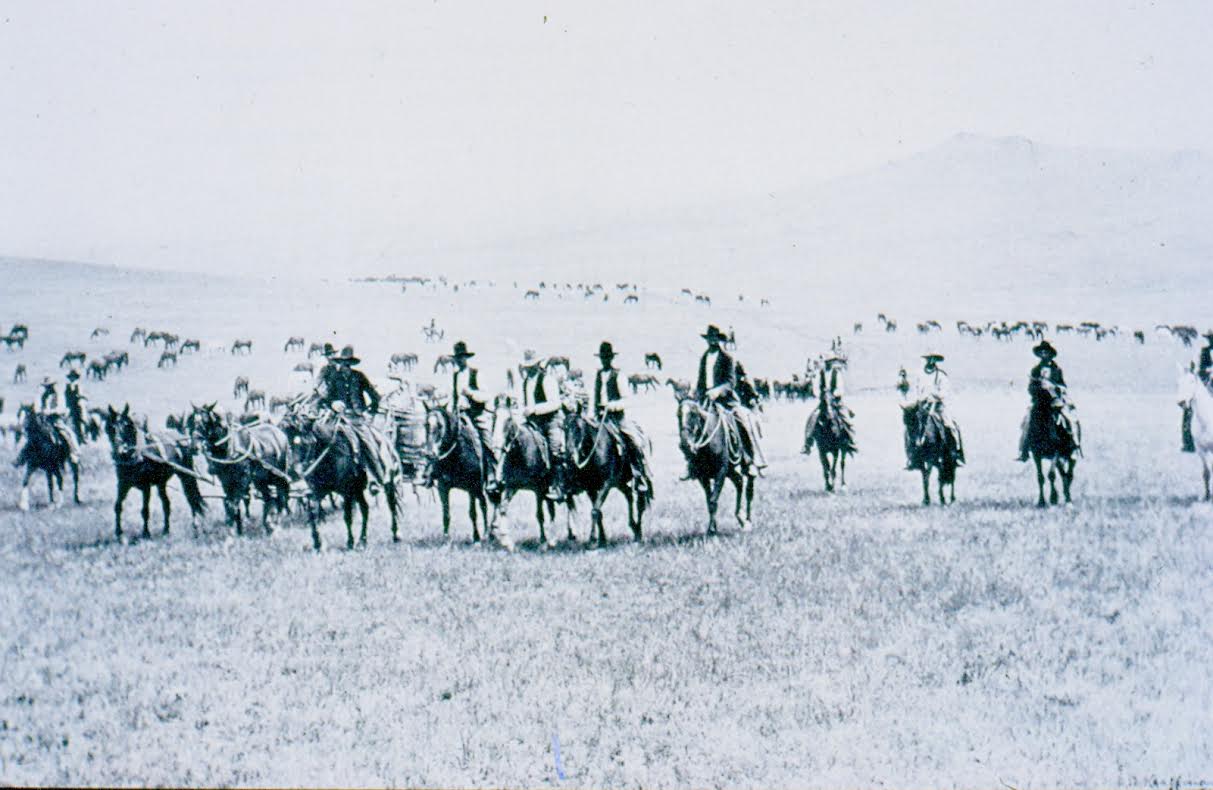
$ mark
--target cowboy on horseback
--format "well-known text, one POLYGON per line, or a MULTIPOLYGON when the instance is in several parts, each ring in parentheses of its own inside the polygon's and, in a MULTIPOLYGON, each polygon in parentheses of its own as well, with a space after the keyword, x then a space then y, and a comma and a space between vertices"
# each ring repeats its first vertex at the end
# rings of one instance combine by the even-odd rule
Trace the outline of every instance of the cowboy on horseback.
POLYGON ((77 382, 81 378, 79 373, 74 367, 66 375, 67 382, 64 395, 67 409, 67 414, 74 437, 78 443, 84 443, 84 428, 86 421, 84 413, 84 401, 88 400, 81 392, 77 382))
MULTIPOLYGON (((56 434, 68 449, 70 461, 75 464, 79 463, 79 445, 74 426, 68 423, 68 415, 59 409, 58 393, 55 389, 57 383, 49 377, 45 377, 41 383, 43 390, 40 403, 40 412, 46 419, 56 434)), ((22 462, 23 455, 19 451, 18 460, 13 466, 19 466, 22 462)), ((73 371, 67 375, 70 380, 73 371)), ((78 373, 75 378, 80 378, 78 373)))
POLYGON ((366 375, 354 367, 362 361, 355 356, 353 347, 347 344, 338 355, 330 355, 317 388, 317 404, 328 409, 367 467, 373 478, 382 485, 385 481, 387 470, 379 454, 380 444, 368 419, 379 411, 380 396, 366 375))
POLYGON ((740 382, 744 376, 739 363, 722 346, 729 338, 716 325, 710 325, 702 336, 708 347, 700 359, 696 387, 696 397, 701 403, 717 405, 734 416, 734 422, 742 447, 741 469, 748 477, 756 477, 767 465, 757 439, 758 433, 753 423, 752 411, 740 398, 740 382))
POLYGON ((645 450, 649 442, 637 425, 626 418, 624 411, 626 404, 619 386, 619 369, 611 365, 616 356, 611 342, 603 341, 600 345, 598 353, 602 366, 596 373, 593 400, 594 413, 597 419, 607 421, 619 431, 624 443, 633 478, 636 491, 647 492, 651 490, 652 475, 645 450))
MULTIPOLYGON (((521 385, 522 391, 523 415, 529 425, 536 429, 545 438, 552 472, 552 482, 546 494, 547 498, 554 501, 563 500, 567 475, 563 423, 558 417, 563 407, 559 395, 559 381, 547 381, 547 358, 540 358, 532 351, 528 350, 524 355, 524 361, 520 368, 523 375, 521 385), (549 394, 549 385, 554 391, 549 394)), ((502 479, 504 453, 497 463, 496 480, 502 479)))
POLYGON ((945 413, 945 401, 950 388, 948 374, 937 364, 945 360, 943 355, 930 353, 922 356, 925 361, 923 371, 917 383, 916 394, 917 421, 914 436, 907 431, 905 437, 905 448, 907 456, 906 471, 924 469, 920 451, 927 439, 927 429, 932 422, 941 427, 953 438, 956 451, 955 456, 956 466, 964 466, 965 458, 962 436, 958 424, 945 413))
MULTIPOLYGON (((1196 372, 1198 380, 1213 391, 1213 330, 1208 330, 1203 335, 1207 343, 1200 351, 1199 362, 1196 372)), ((1196 448, 1192 433, 1192 405, 1189 401, 1180 404, 1183 410, 1182 425, 1182 452, 1195 452, 1196 448)))
POLYGON ((824 361, 817 375, 819 400, 808 420, 803 453, 810 453, 813 429, 822 417, 833 420, 852 452, 856 452, 854 430, 851 419, 855 414, 843 404, 844 384, 843 378, 847 362, 844 357, 833 354, 824 361))
POLYGON ((497 464, 493 449, 491 416, 486 407, 486 400, 478 385, 478 369, 470 366, 467 361, 474 356, 475 352, 470 351, 464 341, 459 341, 454 344, 452 357, 455 369, 452 378, 451 412, 457 427, 461 416, 466 416, 474 428, 481 444, 481 470, 485 491, 497 490, 497 464))
MULTIPOLYGON (((1045 339, 1033 348, 1033 353, 1041 360, 1030 372, 1028 390, 1034 404, 1045 400, 1049 401, 1050 408, 1055 415, 1067 408, 1071 408, 1066 397, 1066 385, 1063 371, 1056 362, 1057 350, 1045 339)), ((1031 415, 1031 407, 1022 422, 1018 461, 1025 462, 1029 459, 1029 430, 1031 415)))

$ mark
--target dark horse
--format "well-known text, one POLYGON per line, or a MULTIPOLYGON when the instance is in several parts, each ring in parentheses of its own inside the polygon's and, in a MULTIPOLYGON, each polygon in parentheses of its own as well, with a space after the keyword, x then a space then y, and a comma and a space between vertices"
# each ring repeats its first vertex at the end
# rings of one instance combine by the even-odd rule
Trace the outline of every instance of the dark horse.
POLYGON ((61 493, 63 488, 63 469, 65 465, 70 467, 73 479, 73 502, 80 504, 78 489, 79 465, 71 460, 69 445, 56 428, 50 415, 38 413, 32 407, 21 409, 24 414, 23 429, 26 442, 13 463, 14 467, 26 466, 19 501, 19 509, 29 511, 29 484, 32 476, 37 470, 46 474, 49 501, 52 506, 57 505, 55 494, 56 486, 61 493))
MULTIPOLYGON (((493 435, 502 448, 501 465, 500 494, 492 512, 492 530, 496 531, 498 518, 504 519, 508 526, 508 507, 517 491, 525 490, 533 492, 536 502, 536 514, 541 542, 548 546, 555 546, 555 537, 549 540, 545 525, 547 520, 555 521, 555 502, 546 498, 554 479, 554 466, 545 437, 535 427, 520 419, 513 412, 513 398, 505 394, 497 396, 494 406, 493 435), (546 502, 547 518, 544 511, 546 502)), ((570 528, 570 540, 575 539, 570 528)))
POLYGON ((1071 408, 1061 393, 1051 382, 1046 380, 1034 391, 1027 429, 1027 446, 1035 465, 1038 488, 1038 507, 1046 507, 1042 461, 1049 461, 1048 479, 1050 490, 1048 503, 1056 505, 1060 502, 1056 484, 1056 478, 1060 473, 1065 504, 1071 503, 1071 489, 1077 458, 1080 453, 1081 430, 1077 421, 1071 419, 1069 412, 1071 408))
POLYGON ((627 500, 629 523, 635 542, 643 541, 643 517, 652 500, 651 480, 647 491, 636 491, 625 441, 608 420, 590 421, 580 411, 566 415, 564 427, 570 460, 568 480, 568 494, 571 502, 575 493, 585 493, 591 501, 591 541, 596 537, 599 547, 607 544, 603 520, 602 506, 612 490, 619 490, 627 500))
POLYGON ((806 423, 804 453, 809 455, 816 444, 822 468, 825 488, 828 493, 834 491, 836 481, 839 489, 846 489, 845 474, 846 457, 856 453, 853 437, 845 415, 839 412, 845 407, 836 404, 827 396, 819 400, 819 405, 813 412, 806 423))
POLYGON ((198 488, 196 476, 191 470, 192 454, 186 439, 181 435, 155 433, 137 425, 128 404, 121 413, 110 406, 105 414, 105 430, 110 442, 117 480, 117 496, 114 508, 116 537, 122 537, 122 509, 125 498, 132 488, 138 488, 142 495, 141 511, 144 537, 149 537, 149 500, 151 486, 157 487, 162 508, 165 534, 169 533, 171 508, 166 485, 175 474, 179 479, 193 518, 195 529, 198 520, 205 511, 205 503, 198 488))
MULTIPOLYGON (((343 513, 347 531, 347 549, 353 549, 353 505, 357 503, 361 516, 360 544, 366 545, 369 507, 365 494, 370 478, 360 452, 338 421, 296 412, 283 417, 281 426, 289 440, 296 471, 307 483, 313 496, 308 511, 314 550, 320 551, 321 545, 318 529, 320 502, 331 493, 343 498, 343 513)), ((387 479, 383 488, 390 513, 393 542, 399 542, 398 529, 399 503, 398 499, 399 461, 386 471, 387 479)))
POLYGON ((216 403, 194 407, 188 419, 189 434, 208 462, 209 471, 219 481, 224 493, 225 512, 228 523, 234 523, 238 534, 243 533, 243 516, 241 505, 247 503, 250 487, 255 487, 263 502, 262 525, 271 532, 269 521, 271 510, 281 515, 287 513, 291 480, 286 470, 290 469, 289 442, 282 430, 268 423, 241 425, 216 410, 216 403))
POLYGON ((430 459, 429 480, 437 486, 443 514, 443 534, 448 536, 450 521, 450 492, 452 488, 466 491, 469 497, 469 515, 472 525, 474 542, 480 540, 477 511, 478 504, 487 530, 490 525, 487 504, 484 474, 482 469, 480 440, 476 431, 466 418, 459 421, 457 429, 454 416, 449 411, 426 404, 426 443, 430 459))
POLYGON ((732 419, 720 405, 702 406, 689 397, 679 401, 677 414, 681 449, 687 462, 689 478, 698 481, 704 490, 709 517, 707 534, 715 534, 717 530, 716 513, 719 498, 726 479, 732 482, 737 493, 735 515, 743 531, 751 529, 750 513, 754 492, 754 479, 740 470, 742 447, 736 426, 729 424, 732 419))
POLYGON ((923 495, 922 505, 931 505, 929 485, 932 467, 938 471, 939 500, 941 505, 955 502, 955 483, 960 451, 954 435, 936 415, 925 410, 929 408, 926 402, 920 401, 902 406, 905 429, 909 438, 909 446, 916 448, 916 457, 922 477, 923 495), (945 486, 949 489, 950 497, 945 495, 945 486))

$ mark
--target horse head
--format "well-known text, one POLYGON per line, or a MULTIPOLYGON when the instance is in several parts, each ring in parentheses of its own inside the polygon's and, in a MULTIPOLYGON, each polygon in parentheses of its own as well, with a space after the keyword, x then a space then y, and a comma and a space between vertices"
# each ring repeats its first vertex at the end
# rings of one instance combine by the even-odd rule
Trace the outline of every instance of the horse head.
POLYGON ((109 406, 104 416, 105 424, 105 431, 110 442, 113 456, 120 461, 130 461, 137 460, 139 455, 139 428, 128 403, 120 413, 113 406, 109 406))
POLYGON ((683 397, 678 399, 677 416, 680 438, 680 444, 685 452, 689 452, 694 445, 697 438, 703 431, 707 418, 707 414, 701 406, 692 397, 683 397))

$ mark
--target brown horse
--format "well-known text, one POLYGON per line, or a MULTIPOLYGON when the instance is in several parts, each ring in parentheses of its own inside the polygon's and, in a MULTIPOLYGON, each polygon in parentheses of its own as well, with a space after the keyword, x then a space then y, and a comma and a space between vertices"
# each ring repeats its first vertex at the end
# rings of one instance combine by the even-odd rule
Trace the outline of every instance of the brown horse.
POLYGON ((426 403, 426 442, 430 458, 429 479, 437 487, 442 508, 443 534, 449 536, 450 516, 450 490, 456 489, 465 491, 469 497, 469 517, 471 521, 474 541, 480 542, 477 506, 487 530, 490 526, 486 493, 486 482, 481 457, 488 449, 482 448, 478 433, 466 418, 458 419, 445 409, 432 407, 426 403))
POLYGON ((597 539, 598 546, 607 546, 602 509, 611 491, 618 490, 627 499, 629 523, 635 542, 643 541, 643 518, 652 501, 652 485, 645 491, 636 490, 626 444, 616 428, 608 420, 590 421, 579 411, 566 415, 564 427, 570 460, 567 492, 570 504, 577 493, 585 493, 591 502, 591 540, 597 539))
POLYGON ((680 446, 688 466, 688 478, 699 482, 704 491, 709 517, 707 532, 710 536, 717 532, 716 511, 725 480, 730 480, 736 491, 736 518, 743 531, 751 530, 751 509, 754 492, 754 480, 740 469, 742 450, 738 428, 730 423, 735 419, 717 404, 702 406, 692 399, 684 398, 679 401, 677 410, 680 446))
MULTIPOLYGON (((500 447, 500 493, 492 512, 492 529, 496 532, 498 520, 508 524, 510 502, 519 491, 527 490, 534 494, 540 541, 547 546, 555 546, 554 534, 550 540, 546 528, 546 520, 555 521, 555 502, 546 497, 554 481, 556 460, 551 457, 546 438, 538 429, 518 416, 514 411, 515 403, 511 396, 503 394, 496 397, 494 404, 493 429, 494 442, 500 447)), ((570 540, 576 539, 569 529, 570 540)))
POLYGON ((55 495, 56 486, 61 493, 63 486, 63 470, 66 465, 71 469, 73 480, 73 502, 80 505, 78 480, 79 474, 78 464, 71 459, 70 446, 52 421, 55 417, 37 412, 31 406, 20 409, 24 415, 23 431, 26 442, 13 463, 15 467, 25 466, 25 470, 19 501, 19 509, 29 511, 29 482, 34 473, 41 470, 46 475, 48 495, 51 506, 58 506, 55 495))

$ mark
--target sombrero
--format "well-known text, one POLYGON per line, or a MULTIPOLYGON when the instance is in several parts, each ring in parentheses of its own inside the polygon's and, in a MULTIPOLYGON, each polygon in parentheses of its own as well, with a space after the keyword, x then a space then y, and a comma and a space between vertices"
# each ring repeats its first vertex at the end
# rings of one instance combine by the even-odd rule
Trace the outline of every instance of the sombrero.
POLYGON ((1046 356, 1055 357, 1059 353, 1046 339, 1033 348, 1033 353, 1037 356, 1042 358, 1046 356))

